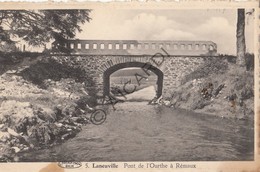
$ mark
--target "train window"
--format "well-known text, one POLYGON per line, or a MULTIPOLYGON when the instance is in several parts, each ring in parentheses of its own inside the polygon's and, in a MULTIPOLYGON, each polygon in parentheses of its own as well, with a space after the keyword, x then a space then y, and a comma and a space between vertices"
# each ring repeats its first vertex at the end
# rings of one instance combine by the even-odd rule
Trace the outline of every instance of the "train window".
POLYGON ((146 43, 145 45, 145 49, 149 49, 149 44, 146 43))
POLYGON ((74 43, 71 43, 70 46, 71 49, 74 49, 74 43))
POLYGON ((120 49, 119 44, 114 45, 117 46, 114 48, 119 49, 119 47, 120 49))
POLYGON ((112 44, 110 42, 108 45, 108 49, 112 49, 112 44))
POLYGON ((134 44, 130 44, 130 49, 134 49, 134 44))
POLYGON ((127 49, 127 44, 123 44, 123 49, 127 49))
POLYGON ((192 44, 189 44, 188 46, 188 50, 192 50, 192 44))
POLYGON ((206 50, 206 45, 204 43, 202 46, 202 50, 206 50))
POLYGON ((170 49, 170 44, 166 44, 166 49, 170 49))
POLYGON ((77 49, 81 49, 81 43, 78 43, 77 45, 77 49))
POLYGON ((199 50, 199 44, 196 44, 195 46, 195 50, 199 50))

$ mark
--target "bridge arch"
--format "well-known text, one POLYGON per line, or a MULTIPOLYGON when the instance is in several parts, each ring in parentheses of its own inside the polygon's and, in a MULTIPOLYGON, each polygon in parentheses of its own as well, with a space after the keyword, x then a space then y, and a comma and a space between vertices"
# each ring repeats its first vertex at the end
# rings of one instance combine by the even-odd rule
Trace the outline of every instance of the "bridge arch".
POLYGON ((163 85, 163 72, 158 68, 154 66, 149 63, 137 62, 126 62, 124 63, 120 63, 112 66, 104 71, 103 76, 103 92, 104 96, 108 96, 110 93, 110 75, 116 71, 124 68, 137 67, 139 67, 146 71, 149 70, 153 72, 153 73, 157 75, 157 89, 156 96, 159 97, 162 95, 163 85))

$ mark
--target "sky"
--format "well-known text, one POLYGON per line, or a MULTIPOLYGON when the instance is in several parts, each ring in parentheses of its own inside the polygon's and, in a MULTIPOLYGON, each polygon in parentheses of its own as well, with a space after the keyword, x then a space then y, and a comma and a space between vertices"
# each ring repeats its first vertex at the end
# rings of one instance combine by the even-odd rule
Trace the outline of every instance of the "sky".
MULTIPOLYGON (((236 54, 236 30, 237 10, 221 10, 217 9, 205 10, 151 10, 148 9, 144 10, 116 10, 118 9, 113 10, 95 9, 90 13, 91 21, 82 25, 82 32, 78 33, 76 37, 80 39, 128 40, 185 40, 212 41, 218 44, 218 53, 223 54, 236 54)), ((247 52, 253 52, 254 38, 254 16, 246 16, 246 25, 245 29, 247 52)))

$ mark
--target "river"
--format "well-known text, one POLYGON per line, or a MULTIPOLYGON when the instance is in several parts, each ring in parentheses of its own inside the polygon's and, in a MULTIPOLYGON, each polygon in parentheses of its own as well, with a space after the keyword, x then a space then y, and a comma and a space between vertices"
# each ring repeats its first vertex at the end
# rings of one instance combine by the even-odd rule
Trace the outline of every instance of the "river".
POLYGON ((131 102, 117 103, 115 106, 116 110, 110 107, 107 111, 107 119, 103 124, 99 125, 90 124, 83 127, 82 131, 75 137, 60 145, 55 146, 51 148, 23 153, 20 157, 20 161, 31 161, 29 162, 39 161, 43 162, 50 161, 211 161, 246 160, 253 160, 254 144, 254 131, 252 122, 230 119, 226 119, 190 112, 183 110, 179 110, 157 105, 148 105, 146 101, 140 102, 131 102))

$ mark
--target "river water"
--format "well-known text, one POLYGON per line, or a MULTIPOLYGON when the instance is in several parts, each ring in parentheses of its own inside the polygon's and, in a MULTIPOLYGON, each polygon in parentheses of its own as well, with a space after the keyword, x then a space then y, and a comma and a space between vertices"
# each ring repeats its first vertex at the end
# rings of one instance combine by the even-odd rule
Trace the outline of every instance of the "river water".
POLYGON ((83 127, 82 131, 74 138, 69 140, 62 144, 46 149, 24 153, 20 156, 20 161, 28 161, 32 162, 37 161, 127 161, 213 161, 244 160, 253 160, 254 144, 254 131, 252 122, 235 120, 236 119, 224 119, 216 117, 179 110, 157 105, 148 105, 147 102, 126 102, 115 104, 116 111, 111 106, 107 112, 107 119, 103 124, 99 125, 90 124, 83 127))

